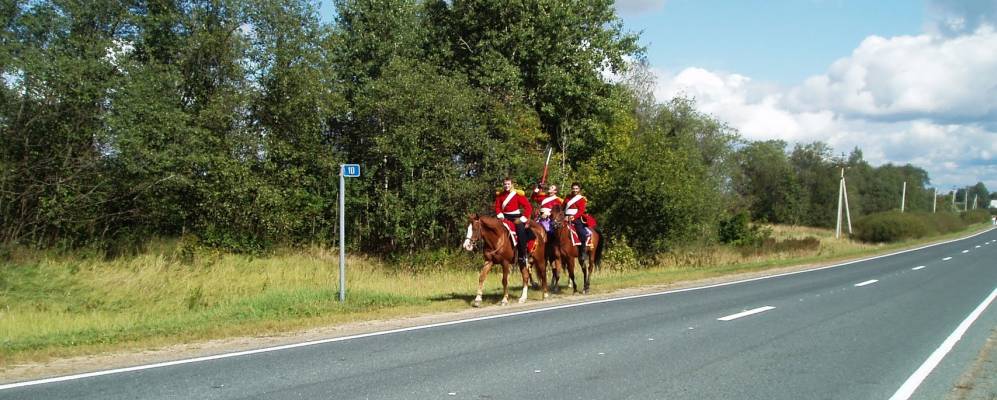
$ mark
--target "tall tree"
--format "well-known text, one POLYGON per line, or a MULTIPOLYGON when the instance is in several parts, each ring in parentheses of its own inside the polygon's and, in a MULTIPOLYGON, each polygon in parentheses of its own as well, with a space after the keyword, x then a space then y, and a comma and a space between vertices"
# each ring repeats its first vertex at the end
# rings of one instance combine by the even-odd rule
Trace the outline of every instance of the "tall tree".
POLYGON ((803 191, 796 174, 785 152, 786 142, 778 140, 751 142, 738 151, 739 171, 734 181, 737 191, 748 203, 752 219, 771 223, 798 224, 804 221, 806 209, 810 197, 803 191))
POLYGON ((601 75, 608 70, 617 71, 624 67, 626 57, 641 57, 643 50, 637 44, 637 35, 623 33, 622 22, 616 17, 612 0, 535 1, 465 0, 451 1, 436 0, 428 4, 427 13, 436 43, 442 44, 442 49, 437 51, 444 66, 467 73, 471 83, 503 102, 520 101, 530 106, 539 117, 543 131, 549 135, 550 141, 565 150, 578 148, 570 158, 581 162, 594 151, 584 143, 595 141, 587 119, 605 115, 610 88, 601 75))

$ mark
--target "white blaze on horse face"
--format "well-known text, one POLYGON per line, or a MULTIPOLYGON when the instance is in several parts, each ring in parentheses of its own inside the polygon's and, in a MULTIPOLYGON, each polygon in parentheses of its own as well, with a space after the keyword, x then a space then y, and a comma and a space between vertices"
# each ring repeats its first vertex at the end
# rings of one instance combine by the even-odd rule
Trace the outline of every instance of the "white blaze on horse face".
POLYGON ((472 244, 470 239, 471 239, 473 232, 473 227, 470 223, 467 229, 467 231, 466 238, 463 244, 463 248, 468 251, 473 251, 473 242, 472 244))

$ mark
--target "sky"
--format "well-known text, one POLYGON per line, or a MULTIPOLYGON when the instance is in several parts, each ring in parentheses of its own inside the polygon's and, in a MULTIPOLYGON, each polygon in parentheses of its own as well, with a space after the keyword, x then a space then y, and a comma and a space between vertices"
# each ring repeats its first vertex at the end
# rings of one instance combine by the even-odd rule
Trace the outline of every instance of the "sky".
MULTIPOLYGON (((912 164, 926 170, 939 193, 981 182, 997 193, 997 0, 617 0, 616 9, 627 31, 639 33, 649 63, 656 77, 655 96, 661 103, 679 95, 695 98, 700 110, 728 123, 749 140, 781 139, 791 144, 825 141, 838 155, 859 147, 869 164, 912 164)), ((320 10, 324 20, 332 19, 331 2, 324 0, 320 10)))
POLYGON ((837 155, 859 147, 870 164, 912 164, 926 170, 939 193, 983 182, 991 192, 997 189, 997 0, 927 1, 777 0, 617 0, 616 9, 627 31, 640 32, 648 61, 657 79, 655 95, 660 102, 681 94, 696 99, 699 108, 738 129, 749 140, 781 139, 793 144, 820 141, 830 144, 837 155))

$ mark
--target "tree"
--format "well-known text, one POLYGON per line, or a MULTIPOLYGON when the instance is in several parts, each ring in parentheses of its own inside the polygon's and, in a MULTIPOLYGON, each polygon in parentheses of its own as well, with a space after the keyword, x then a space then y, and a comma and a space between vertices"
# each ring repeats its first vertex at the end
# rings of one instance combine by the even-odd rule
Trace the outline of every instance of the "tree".
POLYGON ((503 103, 520 102, 528 105, 537 113, 543 131, 548 134, 549 142, 559 145, 563 153, 572 147, 574 162, 580 162, 592 153, 592 149, 578 146, 598 139, 592 137, 591 118, 605 115, 606 101, 610 96, 610 85, 603 80, 602 71, 623 69, 625 57, 640 57, 643 51, 637 44, 637 35, 622 33, 622 24, 616 16, 611 0, 577 0, 566 2, 547 2, 483 0, 436 1, 427 4, 427 17, 432 30, 433 42, 442 45, 433 52, 446 69, 464 72, 473 86, 478 87, 503 103))
POLYGON ((797 144, 790 155, 790 162, 793 166, 804 193, 809 194, 808 206, 805 210, 802 221, 803 225, 829 227, 835 223, 840 173, 835 166, 840 165, 841 161, 832 158, 831 149, 827 144, 820 142, 805 145, 797 144))
POLYGON ((746 199, 753 220, 787 224, 800 224, 803 220, 809 198, 803 191, 792 166, 785 152, 786 142, 778 140, 751 142, 738 151, 739 172, 734 180, 734 185, 738 193, 746 199))

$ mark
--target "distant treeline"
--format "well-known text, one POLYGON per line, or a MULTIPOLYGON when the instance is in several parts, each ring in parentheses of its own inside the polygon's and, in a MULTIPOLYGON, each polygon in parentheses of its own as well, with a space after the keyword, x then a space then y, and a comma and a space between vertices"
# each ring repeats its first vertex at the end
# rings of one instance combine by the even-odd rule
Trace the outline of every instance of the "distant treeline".
MULTIPOLYGON (((908 209, 930 210, 927 173, 914 165, 870 167, 857 149, 847 157, 835 157, 824 143, 800 144, 787 153, 786 142, 745 142, 728 125, 696 110, 693 100, 678 98, 662 105, 653 102, 653 82, 636 35, 624 32, 610 0, 547 2, 495 0, 336 0, 334 22, 320 23, 315 2, 300 0, 19 0, 3 2, 0 39, 0 241, 38 246, 94 246, 110 250, 141 243, 152 236, 187 237, 202 244, 240 251, 261 251, 275 246, 333 242, 337 228, 338 164, 361 163, 363 176, 347 182, 349 246, 374 254, 400 254, 457 245, 463 237, 467 212, 487 212, 502 176, 512 176, 523 189, 539 179, 546 147, 554 147, 550 179, 557 184, 582 183, 605 233, 642 251, 653 252, 695 240, 716 240, 719 224, 742 211, 767 222, 830 226, 834 222, 840 167, 846 167, 853 216, 899 207, 901 182, 908 182, 908 209)), ((972 189, 983 204, 989 195, 981 183, 972 189)))

